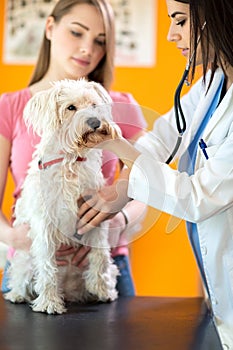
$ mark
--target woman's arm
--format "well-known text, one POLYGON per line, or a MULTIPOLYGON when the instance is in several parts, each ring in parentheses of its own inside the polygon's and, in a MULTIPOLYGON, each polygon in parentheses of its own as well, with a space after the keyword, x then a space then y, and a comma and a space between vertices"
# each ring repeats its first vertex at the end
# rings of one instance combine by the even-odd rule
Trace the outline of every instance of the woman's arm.
POLYGON ((0 214, 0 241, 16 249, 29 249, 31 244, 31 240, 27 236, 27 234, 29 227, 28 225, 21 225, 17 228, 13 228, 10 223, 5 216, 2 211, 2 206, 7 178, 9 162, 10 158, 11 146, 10 141, 0 135, 0 161, 1 165, 0 170, 0 209, 1 207, 0 214))

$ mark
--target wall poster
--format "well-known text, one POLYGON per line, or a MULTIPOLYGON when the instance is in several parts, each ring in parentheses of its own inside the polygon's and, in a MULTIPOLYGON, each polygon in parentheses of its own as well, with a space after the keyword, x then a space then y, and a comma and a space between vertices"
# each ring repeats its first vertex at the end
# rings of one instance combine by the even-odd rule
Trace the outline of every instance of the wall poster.
MULTIPOLYGON (((110 0, 114 10, 116 21, 116 65, 128 67, 149 67, 155 65, 156 37, 156 0, 146 0, 146 5, 144 0, 110 0)), ((5 0, 5 19, 3 57, 3 62, 7 64, 35 64, 44 28, 46 18, 57 0, 5 0)))

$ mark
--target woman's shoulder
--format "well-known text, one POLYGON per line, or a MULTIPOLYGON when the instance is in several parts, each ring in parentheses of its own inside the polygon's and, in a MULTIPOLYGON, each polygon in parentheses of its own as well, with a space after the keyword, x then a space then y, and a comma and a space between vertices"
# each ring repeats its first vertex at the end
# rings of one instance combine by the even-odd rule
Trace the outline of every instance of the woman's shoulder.
POLYGON ((122 131, 122 135, 128 139, 132 139, 136 135, 147 127, 147 123, 142 112, 141 108, 134 98, 131 93, 121 92, 115 91, 111 91, 110 94, 113 102, 112 109, 113 119, 120 127, 122 131))
POLYGON ((113 102, 130 103, 137 103, 132 94, 128 92, 111 91, 109 92, 111 99, 112 97, 113 102))
POLYGON ((28 87, 25 88, 20 90, 19 90, 11 92, 5 92, 1 94, 1 101, 4 102, 18 103, 21 104, 21 102, 23 103, 28 100, 31 96, 30 95, 30 91, 28 87))
POLYGON ((27 88, 13 92, 7 92, 2 94, 0 98, 0 133, 6 137, 11 138, 16 125, 22 125, 18 122, 22 120, 22 117, 24 108, 27 102, 30 98, 30 92, 28 88, 27 88))
POLYGON ((20 90, 12 92, 6 92, 1 95, 0 100, 0 109, 4 111, 6 115, 7 111, 16 115, 21 114, 26 104, 30 98, 31 97, 29 88, 25 88, 20 90))

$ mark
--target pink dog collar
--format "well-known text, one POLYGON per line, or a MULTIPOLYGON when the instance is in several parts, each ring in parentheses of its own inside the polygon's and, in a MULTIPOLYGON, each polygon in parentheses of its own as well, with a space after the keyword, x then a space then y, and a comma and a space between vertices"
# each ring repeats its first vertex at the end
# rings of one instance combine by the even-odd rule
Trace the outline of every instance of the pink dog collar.
MULTIPOLYGON (((38 168, 41 170, 43 170, 51 166, 60 162, 63 162, 61 161, 65 158, 59 158, 43 163, 42 160, 39 160, 38 163, 38 168)), ((83 162, 81 161, 85 161, 88 159, 84 157, 78 157, 77 156, 76 161, 83 162)))

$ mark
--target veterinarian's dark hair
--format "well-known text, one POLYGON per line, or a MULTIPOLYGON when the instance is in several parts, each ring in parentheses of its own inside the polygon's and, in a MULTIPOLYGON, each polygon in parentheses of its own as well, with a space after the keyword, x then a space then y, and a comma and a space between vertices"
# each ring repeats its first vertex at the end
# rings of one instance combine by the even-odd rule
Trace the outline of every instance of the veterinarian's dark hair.
MULTIPOLYGON (((54 18, 55 22, 59 22, 64 15, 68 14, 75 5, 82 4, 89 4, 95 6, 99 11, 102 16, 104 24, 105 29, 106 41, 106 51, 105 55, 100 62, 93 72, 90 73, 88 77, 91 80, 100 83, 108 90, 112 84, 114 71, 114 60, 115 38, 115 30, 114 15, 113 10, 110 4, 105 0, 59 0, 54 7, 50 15, 54 18)), ((51 44, 44 33, 41 45, 40 50, 35 68, 29 83, 29 86, 41 80, 46 73, 49 67, 50 61, 50 48, 51 44)))
MULTIPOLYGON (((204 82, 210 62, 211 60, 211 74, 210 85, 212 81, 217 67, 220 66, 224 70, 225 65, 231 65, 233 68, 233 47, 232 43, 233 33, 233 0, 189 0, 190 8, 190 18, 192 38, 191 41, 191 49, 197 41, 204 24, 206 25, 200 38, 202 54, 203 70, 204 82)), ((192 77, 194 76, 196 59, 196 55, 195 55, 192 65, 192 77)))

